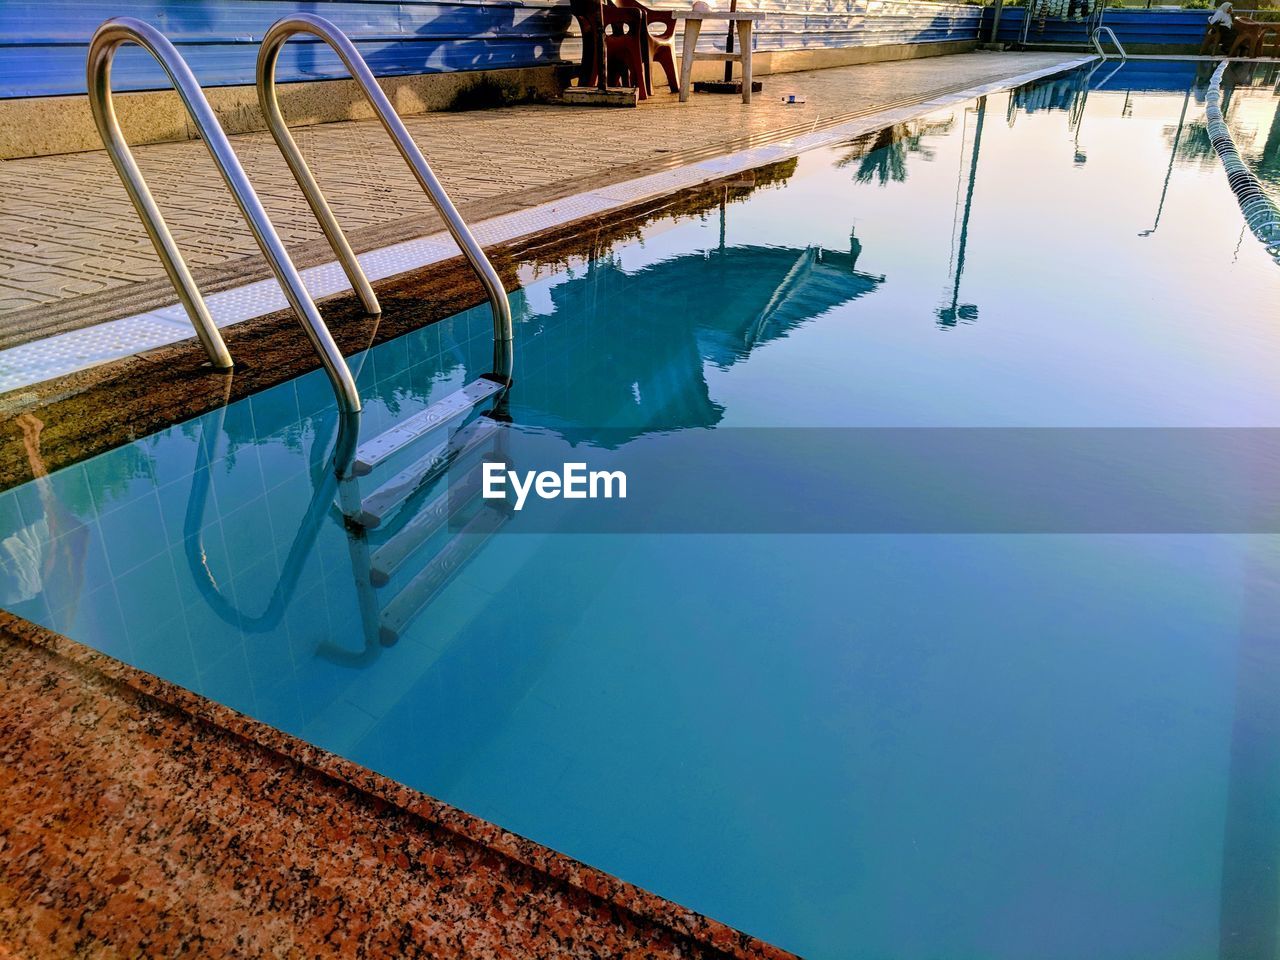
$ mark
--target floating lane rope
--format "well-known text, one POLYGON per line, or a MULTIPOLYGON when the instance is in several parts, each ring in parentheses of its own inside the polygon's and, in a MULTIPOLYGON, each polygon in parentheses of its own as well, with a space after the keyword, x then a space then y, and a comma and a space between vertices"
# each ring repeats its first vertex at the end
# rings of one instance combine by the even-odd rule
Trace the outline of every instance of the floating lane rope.
POLYGON ((1280 263, 1280 210, 1265 192, 1257 178, 1243 161, 1226 125, 1221 108, 1222 96, 1221 81, 1229 62, 1224 60, 1218 67, 1209 82, 1206 98, 1206 114, 1208 133, 1211 142, 1221 160, 1231 187, 1235 194, 1249 228, 1276 261, 1280 263))

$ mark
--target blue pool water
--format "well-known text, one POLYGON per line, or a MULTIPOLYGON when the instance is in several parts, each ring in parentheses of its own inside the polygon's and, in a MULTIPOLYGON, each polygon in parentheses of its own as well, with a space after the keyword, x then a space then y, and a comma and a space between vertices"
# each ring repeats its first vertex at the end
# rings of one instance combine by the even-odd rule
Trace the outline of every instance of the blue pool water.
MULTIPOLYGON (((1043 534, 901 535, 499 534, 482 543, 393 647, 365 635, 350 540, 322 483, 336 418, 326 381, 316 372, 0 495, 0 605, 658 893, 812 958, 1259 958, 1275 954, 1280 883, 1280 542, 1268 535, 1043 534)), ((737 427, 1279 427, 1280 268, 1248 233, 1207 139, 1192 67, 1133 64, 1094 72, 1087 100, 1084 72, 942 112, 890 136, 807 153, 743 201, 654 225, 593 261, 523 269, 509 433, 599 432, 615 445, 737 427)), ((489 316, 480 307, 355 356, 368 437, 484 373, 490 365, 489 316)), ((1274 72, 1234 88, 1226 113, 1247 161, 1280 196, 1280 117, 1274 72)), ((434 540, 381 591, 391 595, 441 548, 434 540)))

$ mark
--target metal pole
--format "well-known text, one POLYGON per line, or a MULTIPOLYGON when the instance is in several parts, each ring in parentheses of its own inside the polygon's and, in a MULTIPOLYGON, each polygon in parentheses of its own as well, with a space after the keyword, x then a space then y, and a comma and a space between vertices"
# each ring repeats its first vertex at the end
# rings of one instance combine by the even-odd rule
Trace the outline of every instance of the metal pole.
MULTIPOLYGON (((283 117, 273 85, 258 82, 257 89, 260 106, 270 131, 307 200, 347 277, 368 312, 375 315, 381 313, 379 302, 355 255, 308 167, 283 117)), ((258 76, 273 77, 283 40, 273 45, 264 42, 259 51, 258 76)))
POLYGON ((597 89, 602 94, 607 92, 607 43, 605 34, 604 7, 604 0, 599 0, 598 7, 596 38, 596 53, 598 68, 598 78, 597 89))
POLYGON ((166 62, 171 45, 148 25, 140 23, 135 27, 117 19, 103 24, 92 39, 87 62, 87 86, 92 114, 102 141, 143 224, 206 353, 215 368, 224 370, 233 368, 233 360, 122 134, 113 106, 110 82, 111 63, 117 48, 125 42, 133 41, 151 53, 166 70, 179 94, 191 110, 188 94, 199 87, 175 50, 172 55, 173 63, 166 62))
POLYGON ((349 38, 331 22, 312 14, 296 14, 275 22, 264 36, 258 59, 257 78, 259 98, 269 126, 294 174, 322 225, 327 217, 335 234, 341 237, 341 231, 324 201, 322 193, 288 133, 276 95, 274 71, 280 47, 293 35, 303 32, 323 40, 333 48, 364 93, 379 119, 485 288, 491 305, 495 341, 510 341, 513 337, 512 318, 505 288, 496 271, 455 207, 362 57, 349 38))
MULTIPOLYGON (((734 46, 735 22, 729 19, 726 43, 726 53, 734 53, 734 46)), ((724 68, 724 83, 730 83, 733 78, 733 62, 730 60, 726 60, 724 68)), ((736 12, 737 8, 737 0, 730 0, 729 12, 736 12)))
POLYGON ((120 46, 133 41, 152 54, 169 76, 291 306, 327 373, 342 412, 359 411, 360 399, 348 367, 243 170, 201 88, 180 54, 158 30, 141 20, 125 17, 108 20, 94 33, 88 53, 87 74, 91 109, 105 146, 202 342, 216 367, 229 368, 233 363, 197 288, 150 193, 120 129, 113 107, 110 83, 111 61, 120 46))
POLYGON ((988 43, 997 43, 999 26, 1003 8, 1004 0, 996 0, 993 13, 993 20, 988 43))

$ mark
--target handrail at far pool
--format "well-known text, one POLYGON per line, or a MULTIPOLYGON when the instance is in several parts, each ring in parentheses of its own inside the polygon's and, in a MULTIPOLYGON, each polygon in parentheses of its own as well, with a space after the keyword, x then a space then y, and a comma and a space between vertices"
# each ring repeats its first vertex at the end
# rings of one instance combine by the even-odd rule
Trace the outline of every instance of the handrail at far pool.
POLYGON ((224 132, 192 72, 173 44, 158 29, 134 17, 110 18, 97 29, 91 41, 87 61, 87 81, 91 111, 105 147, 214 368, 225 370, 233 368, 232 358, 151 193, 121 131, 112 103, 111 64, 120 46, 132 42, 146 49, 165 70, 246 220, 255 239, 327 373, 342 412, 359 412, 361 405, 354 379, 245 173, 224 132))
POLYGON ((1092 43, 1100 58, 1105 61, 1108 58, 1100 42, 1100 34, 1106 33, 1118 52, 1122 60, 1127 60, 1127 53, 1114 32, 1110 27, 1101 25, 1095 28, 1091 36, 1092 43))

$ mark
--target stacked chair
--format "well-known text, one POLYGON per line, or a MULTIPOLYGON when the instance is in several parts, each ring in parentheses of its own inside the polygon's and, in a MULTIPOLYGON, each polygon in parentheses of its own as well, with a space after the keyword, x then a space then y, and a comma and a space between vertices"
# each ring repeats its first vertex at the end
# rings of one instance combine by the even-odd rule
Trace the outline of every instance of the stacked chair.
POLYGON ((602 68, 607 85, 637 87, 639 99, 647 99, 653 92, 651 63, 655 61, 664 69, 670 92, 679 93, 672 41, 676 26, 676 17, 672 12, 650 8, 637 0, 571 0, 570 7, 579 24, 583 40, 582 68, 579 77, 579 86, 594 86, 600 82, 602 68), (601 34, 604 38, 604 64, 598 63, 601 34), (657 34, 650 31, 651 24, 663 28, 657 34))

